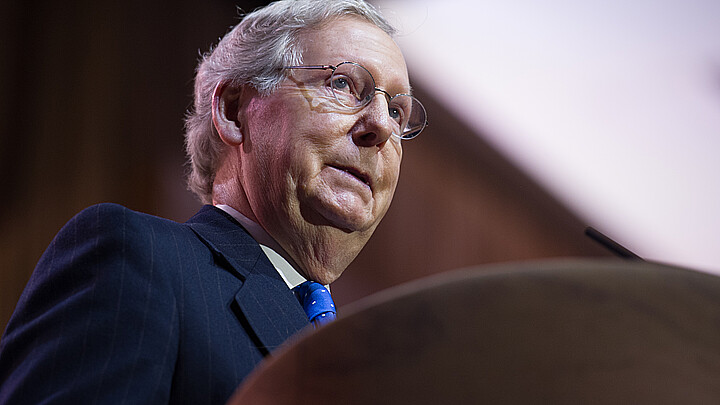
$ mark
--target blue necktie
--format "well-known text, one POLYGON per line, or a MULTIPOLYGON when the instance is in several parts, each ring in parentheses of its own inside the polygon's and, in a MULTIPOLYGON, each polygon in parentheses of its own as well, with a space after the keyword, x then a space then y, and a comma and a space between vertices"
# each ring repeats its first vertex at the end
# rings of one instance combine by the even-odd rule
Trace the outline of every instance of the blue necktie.
POLYGON ((312 281, 307 281, 293 288, 295 294, 312 324, 317 328, 322 325, 330 322, 336 318, 336 309, 330 293, 326 287, 319 283, 312 281))

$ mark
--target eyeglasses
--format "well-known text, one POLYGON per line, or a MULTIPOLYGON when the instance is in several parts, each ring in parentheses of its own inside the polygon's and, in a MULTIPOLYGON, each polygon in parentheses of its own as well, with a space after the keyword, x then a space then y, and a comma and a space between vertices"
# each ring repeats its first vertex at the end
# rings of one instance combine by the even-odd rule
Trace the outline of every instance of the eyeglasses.
POLYGON ((377 88, 373 77, 369 71, 361 65, 354 62, 342 62, 336 66, 330 65, 318 65, 288 66, 283 69, 313 69, 332 70, 329 83, 334 97, 339 104, 347 109, 359 111, 370 103, 377 92, 382 93, 388 100, 388 112, 396 126, 393 130, 393 135, 404 140, 415 138, 427 126, 427 118, 425 109, 421 102, 409 94, 398 94, 391 96, 387 91, 377 88))

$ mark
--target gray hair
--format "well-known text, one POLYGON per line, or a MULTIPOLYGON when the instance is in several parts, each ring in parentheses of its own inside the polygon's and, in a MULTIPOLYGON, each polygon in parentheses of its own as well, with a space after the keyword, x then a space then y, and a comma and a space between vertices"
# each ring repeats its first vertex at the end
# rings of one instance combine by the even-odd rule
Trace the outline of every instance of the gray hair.
POLYGON ((211 203, 213 182, 225 147, 218 135, 212 121, 212 94, 218 83, 227 82, 234 86, 252 85, 261 95, 271 94, 285 77, 283 66, 302 64, 302 52, 298 39, 303 31, 317 27, 324 23, 343 16, 355 16, 366 20, 392 36, 396 31, 388 21, 371 5, 362 0, 281 0, 244 16, 239 24, 223 37, 214 49, 203 55, 196 72, 194 99, 194 106, 186 118, 185 143, 191 169, 188 178, 188 188, 196 194, 203 203, 211 203))

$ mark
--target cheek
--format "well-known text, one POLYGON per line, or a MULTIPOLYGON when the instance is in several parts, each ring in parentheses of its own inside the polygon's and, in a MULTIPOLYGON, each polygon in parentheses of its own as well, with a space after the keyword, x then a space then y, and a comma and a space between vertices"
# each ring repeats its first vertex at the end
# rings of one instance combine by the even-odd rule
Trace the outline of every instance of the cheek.
POLYGON ((270 97, 250 106, 248 110, 248 130, 244 146, 248 155, 255 155, 259 170, 267 177, 266 181, 280 181, 288 174, 288 170, 292 173, 296 168, 302 146, 302 139, 298 135, 306 130, 304 121, 300 119, 299 111, 291 104, 280 102, 270 95, 270 97))
POLYGON ((346 124, 341 119, 334 119, 333 114, 310 114, 308 118, 298 122, 294 129, 292 136, 291 143, 288 147, 291 151, 294 168, 316 171, 320 169, 323 161, 331 160, 338 155, 339 146, 344 142, 343 137, 347 136, 346 124))
POLYGON ((279 116, 273 121, 264 121, 257 120, 248 126, 248 132, 245 136, 243 147, 242 166, 243 185, 257 209, 261 206, 273 206, 277 204, 285 204, 288 185, 287 175, 292 159, 292 150, 287 149, 289 144, 286 132, 288 128, 284 119, 279 116))
MULTIPOLYGON (((400 168, 402 159, 402 148, 399 142, 396 144, 387 144, 388 149, 381 155, 381 160, 383 165, 382 172, 382 181, 387 184, 390 190, 394 191, 395 187, 397 184, 399 177, 400 168)), ((396 142, 392 139, 387 142, 396 142)))

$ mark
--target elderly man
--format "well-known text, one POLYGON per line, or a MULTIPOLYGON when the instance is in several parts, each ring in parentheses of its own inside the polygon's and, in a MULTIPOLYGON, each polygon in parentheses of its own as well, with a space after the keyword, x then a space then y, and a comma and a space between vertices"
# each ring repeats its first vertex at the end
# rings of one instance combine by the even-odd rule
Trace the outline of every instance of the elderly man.
POLYGON ((95 205, 76 216, 59 233, 41 259, 4 334, 0 355, 0 403, 224 403, 257 363, 299 329, 333 316, 333 308, 304 311, 300 299, 316 294, 314 281, 326 285, 336 280, 363 247, 388 209, 397 183, 402 153, 401 140, 414 137, 425 127, 425 109, 412 95, 403 56, 391 37, 394 29, 370 6, 360 0, 280 1, 246 16, 201 62, 196 79, 195 106, 187 121, 187 149, 192 165, 190 187, 207 205, 184 225, 108 204, 95 205), (294 294, 296 285, 305 292, 294 294))

